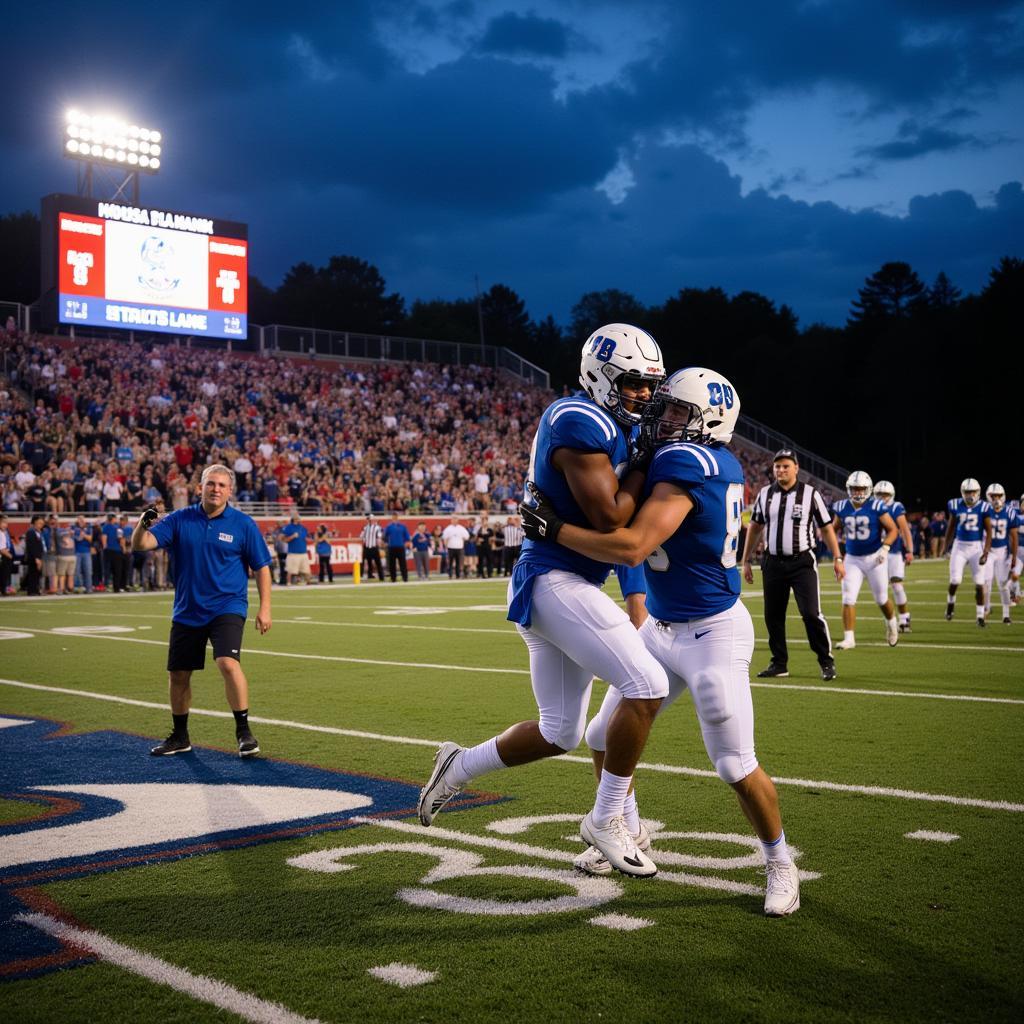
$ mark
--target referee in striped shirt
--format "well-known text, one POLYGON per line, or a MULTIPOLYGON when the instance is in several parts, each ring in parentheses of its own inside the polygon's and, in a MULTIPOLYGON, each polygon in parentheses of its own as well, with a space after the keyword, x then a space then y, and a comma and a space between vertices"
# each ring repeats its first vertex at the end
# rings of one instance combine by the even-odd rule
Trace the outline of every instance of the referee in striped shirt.
POLYGON ((520 555, 524 538, 524 532, 518 516, 509 516, 503 531, 504 544, 503 553, 503 565, 502 574, 511 576, 514 566, 520 555))
POLYGON ((799 464, 794 450, 785 447, 775 454, 773 462, 774 482, 762 488, 753 507, 742 558, 743 575, 747 583, 754 583, 751 559, 763 533, 767 535, 765 554, 762 561, 762 577, 765 622, 768 630, 771 662, 757 677, 785 677, 789 676, 785 621, 791 589, 804 623, 809 643, 819 662, 822 680, 834 680, 836 675, 828 625, 821 610, 814 530, 816 525, 833 556, 835 577, 842 581, 845 570, 832 522, 832 516, 824 500, 812 485, 798 482, 799 464))
POLYGON ((364 577, 369 580, 374 578, 373 566, 376 566, 378 580, 383 582, 384 574, 379 550, 382 536, 382 530, 373 514, 367 514, 366 522, 360 534, 360 539, 362 543, 362 561, 364 577))

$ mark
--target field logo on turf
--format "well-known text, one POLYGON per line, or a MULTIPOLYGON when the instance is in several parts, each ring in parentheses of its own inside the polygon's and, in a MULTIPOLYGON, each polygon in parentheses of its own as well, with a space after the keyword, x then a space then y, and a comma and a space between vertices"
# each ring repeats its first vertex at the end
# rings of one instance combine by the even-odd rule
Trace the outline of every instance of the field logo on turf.
MULTIPOLYGON (((32 904, 37 886, 53 881, 222 851, 281 839, 357 827, 352 815, 404 817, 415 813, 419 787, 390 779, 344 773, 267 759, 242 760, 234 753, 205 749, 171 758, 150 757, 151 739, 110 731, 67 735, 54 722, 0 717, 0 798, 15 807, 15 821, 0 825, 0 978, 38 973, 67 963, 58 941, 10 923, 10 918, 32 904), (24 803, 25 817, 17 818, 17 804, 24 803)), ((477 797, 467 803, 483 803, 489 798, 477 797)))

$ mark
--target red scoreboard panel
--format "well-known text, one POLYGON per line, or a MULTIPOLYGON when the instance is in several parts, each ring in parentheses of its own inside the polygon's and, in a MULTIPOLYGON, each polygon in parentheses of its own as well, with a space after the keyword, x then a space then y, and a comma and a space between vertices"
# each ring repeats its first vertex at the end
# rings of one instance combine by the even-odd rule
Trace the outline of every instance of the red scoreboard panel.
POLYGON ((190 214, 55 194, 43 199, 43 276, 45 305, 53 322, 223 338, 247 337, 247 226, 190 214))

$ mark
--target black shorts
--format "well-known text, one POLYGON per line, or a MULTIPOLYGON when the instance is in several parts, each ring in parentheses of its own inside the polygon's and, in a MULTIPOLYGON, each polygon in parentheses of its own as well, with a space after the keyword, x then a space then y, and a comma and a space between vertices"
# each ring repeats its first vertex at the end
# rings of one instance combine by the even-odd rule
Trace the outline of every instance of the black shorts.
POLYGON ((240 661, 242 638, 245 622, 243 617, 232 614, 226 614, 217 617, 204 626, 189 626, 174 621, 171 626, 167 666, 168 671, 195 671, 204 669, 207 641, 212 643, 215 658, 230 657, 240 661))

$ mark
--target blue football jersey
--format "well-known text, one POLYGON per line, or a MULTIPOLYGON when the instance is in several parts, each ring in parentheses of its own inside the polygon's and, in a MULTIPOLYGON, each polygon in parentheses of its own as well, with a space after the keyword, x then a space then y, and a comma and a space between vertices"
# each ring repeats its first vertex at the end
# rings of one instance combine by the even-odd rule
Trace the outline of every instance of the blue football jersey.
POLYGON ((982 541, 984 537, 984 519, 992 517, 992 506, 985 500, 976 501, 973 505, 968 505, 962 497, 950 499, 947 505, 948 516, 956 518, 956 528, 954 540, 964 542, 975 542, 982 541))
MULTIPOLYGON (((552 463, 552 456, 559 447, 584 452, 606 454, 617 476, 621 478, 628 466, 628 441, 623 429, 610 414, 583 394, 558 399, 547 408, 542 416, 534 439, 527 479, 533 482, 551 502, 559 515, 565 522, 589 529, 593 526, 576 501, 565 477, 552 463)), ((529 627, 533 579, 554 569, 572 572, 601 587, 612 568, 610 564, 598 561, 546 540, 534 541, 528 538, 523 541, 522 551, 512 573, 513 598, 510 604, 508 619, 529 627)), ((530 501, 528 491, 524 500, 530 501)))
MULTIPOLYGON (((889 505, 888 511, 898 527, 898 516, 906 514, 906 509, 902 502, 895 500, 889 505)), ((895 554, 901 554, 905 553, 905 547, 901 536, 898 531, 896 541, 891 545, 890 553, 895 554)))
POLYGON ((878 499, 869 499, 857 508, 848 497, 835 502, 832 509, 840 521, 843 531, 846 553, 859 556, 872 554, 878 551, 887 532, 880 522, 880 516, 888 512, 891 516, 891 507, 878 499))
POLYGON ((1009 547, 1009 533, 1021 526, 1017 511, 1004 505, 1002 509, 998 511, 992 509, 990 513, 993 528, 991 549, 1009 547))
POLYGON ((728 610, 739 597, 741 587, 737 559, 737 544, 744 498, 743 471, 737 459, 723 446, 676 442, 658 448, 652 460, 645 487, 645 495, 649 495, 656 484, 663 481, 678 485, 688 492, 695 505, 677 531, 646 559, 645 568, 648 593, 647 605, 651 615, 660 620, 679 622, 702 618, 728 610))

